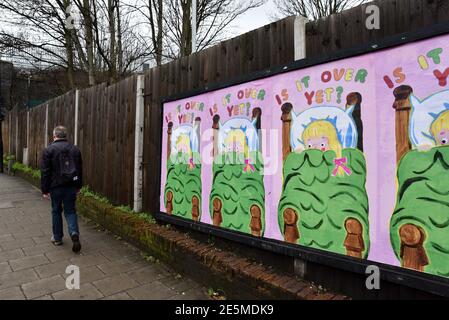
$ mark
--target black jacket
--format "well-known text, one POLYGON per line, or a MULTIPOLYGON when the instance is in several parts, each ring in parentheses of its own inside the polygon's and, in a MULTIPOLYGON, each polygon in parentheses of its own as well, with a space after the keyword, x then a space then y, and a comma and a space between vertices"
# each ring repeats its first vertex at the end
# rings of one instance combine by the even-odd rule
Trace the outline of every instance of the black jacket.
POLYGON ((50 193, 51 189, 58 187, 75 187, 81 190, 82 184, 82 158, 81 153, 77 147, 71 144, 64 139, 53 142, 43 153, 41 163, 41 189, 43 194, 50 193), (58 159, 59 154, 67 149, 68 149, 71 156, 74 161, 78 177, 77 181, 66 183, 61 182, 60 165, 58 159))

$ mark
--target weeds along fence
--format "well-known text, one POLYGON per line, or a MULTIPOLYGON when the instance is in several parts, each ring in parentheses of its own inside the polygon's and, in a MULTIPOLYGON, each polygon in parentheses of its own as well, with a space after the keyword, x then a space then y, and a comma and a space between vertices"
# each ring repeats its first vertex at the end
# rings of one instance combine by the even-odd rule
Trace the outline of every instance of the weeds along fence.
POLYGON ((432 0, 381 0, 372 2, 380 9, 381 29, 368 31, 365 27, 367 4, 324 19, 308 23, 301 17, 290 17, 221 43, 205 50, 152 69, 140 76, 136 75, 110 86, 104 84, 82 90, 72 91, 35 108, 23 111, 13 110, 7 114, 3 127, 4 150, 6 154, 14 155, 18 160, 38 169, 41 153, 51 140, 52 129, 57 125, 66 125, 69 130, 69 139, 80 147, 84 158, 84 181, 96 192, 105 196, 115 203, 134 206, 140 210, 139 202, 143 204, 143 211, 158 212, 159 166, 158 155, 161 136, 161 99, 221 82, 226 82, 243 75, 288 63, 300 58, 316 56, 378 40, 391 35, 430 26, 435 23, 449 21, 449 2, 432 0))

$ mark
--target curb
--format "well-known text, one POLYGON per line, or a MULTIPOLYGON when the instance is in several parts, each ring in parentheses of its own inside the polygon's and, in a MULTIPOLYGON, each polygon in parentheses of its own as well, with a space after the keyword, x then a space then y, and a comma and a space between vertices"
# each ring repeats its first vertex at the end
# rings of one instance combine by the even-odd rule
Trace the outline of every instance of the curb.
POLYGON ((320 291, 316 286, 306 281, 299 280, 295 277, 279 274, 274 270, 263 265, 251 261, 229 251, 220 250, 212 245, 190 238, 188 234, 154 223, 150 223, 133 214, 127 213, 110 205, 99 203, 92 198, 80 197, 78 205, 79 212, 86 217, 95 221, 104 227, 112 231, 143 250, 152 254, 178 271, 188 275, 197 281, 207 286, 223 288, 227 297, 238 299, 246 298, 269 299, 331 300, 347 300, 345 296, 320 291))
MULTIPOLYGON (((79 213, 83 216, 92 220, 148 253, 168 264, 178 272, 183 273, 205 286, 224 290, 226 297, 232 299, 252 299, 319 300, 350 300, 346 296, 320 290, 316 285, 289 275, 281 274, 272 268, 253 261, 227 250, 218 249, 214 245, 191 238, 188 233, 176 230, 172 227, 149 222, 135 214, 126 212, 109 204, 104 204, 90 197, 80 196, 77 204, 79 213)), ((21 177, 35 186, 39 185, 39 180, 21 172, 16 172, 16 176, 21 177)))

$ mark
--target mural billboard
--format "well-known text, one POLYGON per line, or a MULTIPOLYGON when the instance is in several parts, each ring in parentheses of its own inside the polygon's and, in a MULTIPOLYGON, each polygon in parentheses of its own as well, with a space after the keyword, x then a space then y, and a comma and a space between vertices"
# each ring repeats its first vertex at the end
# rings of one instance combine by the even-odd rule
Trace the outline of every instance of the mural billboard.
POLYGON ((295 246, 315 249, 443 277, 449 278, 449 114, 449 35, 435 37, 340 60, 294 70, 164 103, 163 118, 160 209, 162 214, 190 220, 258 238, 278 240, 295 246))

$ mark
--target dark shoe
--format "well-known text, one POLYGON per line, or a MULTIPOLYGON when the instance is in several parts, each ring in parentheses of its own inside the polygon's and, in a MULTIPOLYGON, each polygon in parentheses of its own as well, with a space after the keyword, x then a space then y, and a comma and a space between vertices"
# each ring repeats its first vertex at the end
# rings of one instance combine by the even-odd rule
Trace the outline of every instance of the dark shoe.
POLYGON ((75 234, 71 236, 71 238, 73 243, 72 250, 75 253, 79 253, 81 250, 81 246, 79 238, 79 235, 75 234))

